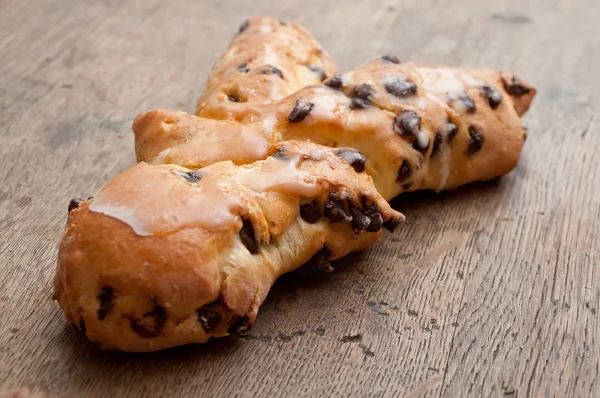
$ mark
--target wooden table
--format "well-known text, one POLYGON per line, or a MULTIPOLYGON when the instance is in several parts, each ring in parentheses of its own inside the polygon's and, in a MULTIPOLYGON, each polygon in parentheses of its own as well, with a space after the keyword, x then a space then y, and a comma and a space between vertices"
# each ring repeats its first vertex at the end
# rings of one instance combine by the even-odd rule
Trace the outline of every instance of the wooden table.
POLYGON ((489 3, 478 0, 294 1, 72 0, 1 0, 0 5, 0 274, 0 394, 55 396, 408 396, 600 396, 599 360, 600 250, 600 3, 596 0, 499 0, 489 3), (56 253, 71 197, 92 195, 111 177, 134 164, 131 123, 137 113, 159 106, 192 111, 208 71, 243 19, 260 13, 296 20, 306 26, 335 57, 343 71, 388 52, 419 63, 487 67, 516 71, 540 90, 525 122, 530 132, 518 169, 503 178, 442 194, 424 193, 399 197, 393 204, 407 215, 408 222, 371 249, 338 263, 334 273, 298 279, 287 276, 278 281, 260 313, 255 328, 243 337, 218 339, 202 346, 189 346, 143 355, 103 352, 92 347, 51 300, 56 253))

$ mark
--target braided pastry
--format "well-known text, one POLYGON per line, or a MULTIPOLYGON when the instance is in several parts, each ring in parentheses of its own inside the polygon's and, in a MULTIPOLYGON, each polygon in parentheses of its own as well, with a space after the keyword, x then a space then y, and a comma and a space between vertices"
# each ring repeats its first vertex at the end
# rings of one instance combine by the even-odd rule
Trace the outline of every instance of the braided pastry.
POLYGON ((295 24, 262 17, 245 22, 225 54, 216 62, 194 115, 172 110, 153 110, 137 117, 133 126, 137 159, 140 163, 109 181, 93 199, 72 201, 66 230, 60 245, 55 280, 55 296, 69 320, 77 324, 91 341, 108 350, 151 351, 248 330, 255 320, 258 309, 276 278, 305 264, 309 269, 332 270, 328 262, 375 243, 384 226, 391 230, 405 219, 385 202, 401 192, 420 189, 451 189, 472 181, 493 178, 515 168, 525 135, 518 116, 526 111, 536 91, 513 76, 498 72, 424 67, 401 63, 390 55, 344 75, 336 75, 334 63, 305 30, 295 24))
POLYGON ((497 71, 420 67, 410 64, 398 64, 382 58, 354 71, 327 80, 324 85, 307 87, 281 100, 268 104, 236 103, 220 101, 197 111, 201 118, 177 111, 155 110, 139 116, 133 124, 138 160, 181 164, 190 167, 200 167, 215 161, 226 159, 242 162, 256 154, 257 145, 248 145, 243 141, 275 140, 307 140, 332 147, 343 146, 356 148, 367 157, 366 172, 372 176, 377 189, 387 201, 402 192, 426 189, 441 190, 452 189, 470 182, 488 180, 507 173, 516 166, 526 135, 519 118, 528 108, 537 91, 516 77, 497 71), (215 123, 213 119, 230 119, 223 137, 220 133, 206 134, 208 124, 215 123), (218 147, 218 153, 200 149, 218 147), (224 137, 238 136, 237 142, 224 137))
POLYGON ((319 269, 328 269, 328 261, 369 246, 378 238, 384 225, 392 228, 403 220, 376 191, 369 176, 357 170, 356 159, 362 156, 351 148, 332 149, 306 142, 279 143, 275 153, 266 159, 242 166, 225 161, 197 170, 175 165, 152 166, 142 162, 114 178, 93 199, 80 203, 70 212, 68 226, 60 246, 54 293, 68 318, 84 330, 88 338, 104 348, 131 351, 149 351, 194 342, 204 342, 211 337, 244 331, 253 323, 259 307, 277 277, 304 264, 319 269))
POLYGON ((336 69, 333 59, 323 50, 310 33, 294 22, 285 22, 267 17, 259 17, 248 20, 241 25, 239 32, 226 51, 213 66, 204 91, 198 101, 198 109, 215 106, 224 101, 233 102, 269 103, 283 98, 309 85, 320 84, 328 77, 335 75, 336 69))

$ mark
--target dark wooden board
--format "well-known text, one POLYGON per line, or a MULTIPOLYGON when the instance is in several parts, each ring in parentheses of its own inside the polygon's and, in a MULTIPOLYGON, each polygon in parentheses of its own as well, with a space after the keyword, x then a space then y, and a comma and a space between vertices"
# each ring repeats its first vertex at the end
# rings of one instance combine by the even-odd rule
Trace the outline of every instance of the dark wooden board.
POLYGON ((596 0, 500 0, 342 1, 158 1, 0 0, 0 287, 0 393, 47 396, 469 396, 599 396, 600 222, 600 39, 600 3, 596 0), (104 352, 94 349, 65 318, 51 299, 56 254, 70 197, 91 195, 111 177, 134 164, 131 123, 136 114, 158 106, 192 111, 210 67, 226 46, 241 20, 261 13, 298 21, 308 28, 334 56, 344 71, 387 52, 418 63, 497 68, 517 72, 540 90, 526 121, 530 133, 518 168, 506 177, 441 194, 423 193, 397 198, 394 205, 408 216, 407 224, 366 251, 341 261, 334 273, 300 279, 285 277, 278 282, 262 308, 255 328, 245 336, 142 355, 104 352))

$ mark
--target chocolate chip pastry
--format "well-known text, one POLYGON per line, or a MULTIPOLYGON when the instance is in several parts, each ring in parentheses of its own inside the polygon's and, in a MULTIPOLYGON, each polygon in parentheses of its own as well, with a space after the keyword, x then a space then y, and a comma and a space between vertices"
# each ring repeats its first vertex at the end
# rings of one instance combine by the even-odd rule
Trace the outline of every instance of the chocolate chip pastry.
POLYGON ((417 67, 388 56, 339 77, 331 60, 302 28, 267 18, 257 18, 244 25, 225 55, 216 63, 195 115, 160 109, 139 116, 134 123, 137 158, 141 163, 110 181, 93 199, 72 201, 67 227, 60 246, 54 294, 69 319, 78 325, 89 339, 105 349, 151 351, 248 330, 274 279, 305 264, 310 269, 331 270, 328 261, 371 245, 381 233, 382 226, 395 227, 404 217, 391 209, 385 200, 407 190, 431 188, 441 190, 507 173, 515 165, 525 136, 518 117, 527 109, 535 91, 515 77, 497 72, 417 67))
POLYGON ((214 65, 211 71, 204 91, 198 101, 198 110, 223 102, 258 103, 269 103, 283 98, 309 85, 320 84, 327 78, 336 74, 336 68, 333 59, 321 47, 309 32, 294 22, 286 22, 267 17, 259 17, 248 20, 242 24, 227 50, 214 65))
POLYGON ((405 219, 403 215, 393 210, 374 188, 371 179, 357 162, 362 156, 352 148, 332 149, 307 142, 289 141, 278 144, 274 153, 266 159, 240 166, 226 160, 200 169, 190 169, 172 164, 152 166, 142 162, 109 181, 94 198, 74 205, 60 249, 55 284, 55 295, 69 319, 81 327, 88 338, 102 348, 130 351, 150 351, 195 342, 204 342, 210 338, 244 331, 254 322, 258 309, 277 277, 304 264, 315 269, 328 270, 330 261, 371 245, 381 234, 383 225, 392 228, 405 219))
POLYGON ((281 100, 266 104, 233 102, 217 98, 197 110, 198 117, 178 111, 159 109, 140 115, 133 124, 138 160, 153 163, 175 163, 190 167, 200 167, 226 158, 238 162, 262 158, 267 149, 266 141, 305 140, 332 147, 351 147, 359 150, 366 158, 366 172, 372 176, 377 190, 387 200, 407 191, 430 189, 438 191, 455 188, 471 182, 488 180, 507 173, 516 166, 525 138, 520 116, 527 111, 536 91, 517 77, 499 71, 420 66, 400 63, 393 57, 387 56, 353 71, 331 77, 322 85, 307 87, 281 100), (217 119, 227 119, 222 132, 214 128, 217 119))

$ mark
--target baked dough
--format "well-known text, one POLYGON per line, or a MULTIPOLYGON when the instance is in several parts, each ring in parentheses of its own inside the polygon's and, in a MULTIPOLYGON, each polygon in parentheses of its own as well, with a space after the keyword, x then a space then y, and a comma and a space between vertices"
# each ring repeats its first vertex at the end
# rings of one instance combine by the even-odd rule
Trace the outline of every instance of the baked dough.
POLYGON ((262 104, 281 99, 309 85, 320 84, 326 79, 336 74, 336 68, 333 59, 316 41, 310 33, 294 22, 286 22, 268 17, 256 17, 243 23, 226 51, 213 66, 204 91, 198 101, 198 109, 216 106, 223 102, 255 103, 262 104))
POLYGON ((94 198, 76 204, 70 213, 67 228, 61 243, 55 280, 55 296, 69 320, 80 326, 88 338, 102 348, 130 351, 151 351, 184 344, 205 342, 211 337, 244 331, 254 322, 258 309, 277 277, 308 262, 307 267, 326 269, 329 261, 369 246, 380 236, 383 226, 393 227, 404 220, 376 191, 369 176, 360 170, 365 158, 351 148, 332 149, 306 142, 290 142, 278 143, 274 153, 266 159, 242 166, 225 161, 195 171, 176 165, 149 165, 142 162, 109 181, 94 198))
POLYGON ((138 160, 154 163, 174 163, 192 167, 201 167, 215 161, 229 159, 242 163, 250 159, 261 159, 267 150, 266 141, 307 140, 331 147, 354 147, 367 157, 366 170, 373 178, 377 190, 388 200, 403 192, 427 189, 438 191, 452 189, 471 182, 488 180, 508 173, 516 166, 525 138, 525 133, 519 116, 526 112, 536 92, 531 86, 514 76, 499 71, 436 67, 426 67, 410 64, 397 64, 380 58, 354 71, 328 79, 324 85, 307 87, 281 100, 268 104, 233 103, 225 101, 198 108, 199 118, 182 112, 159 109, 138 116, 133 126, 138 160), (222 130, 214 128, 207 134, 208 125, 215 126, 215 119, 228 119, 222 130), (258 146, 250 143, 262 141, 266 143, 258 146))
POLYGON ((487 180, 514 169, 525 137, 519 116, 527 110, 536 91, 518 78, 501 72, 400 64, 395 57, 386 56, 352 72, 337 76, 334 63, 307 31, 293 23, 262 17, 245 22, 225 54, 215 64, 194 115, 172 110, 153 110, 137 117, 133 126, 138 165, 113 178, 94 198, 70 201, 67 227, 60 245, 55 280, 55 297, 69 319, 81 328, 84 334, 101 348, 136 352, 157 350, 248 330, 276 277, 305 265, 307 269, 331 271, 330 261, 375 243, 384 226, 392 229, 405 219, 386 202, 399 193, 420 189, 446 190, 477 180, 487 180))

